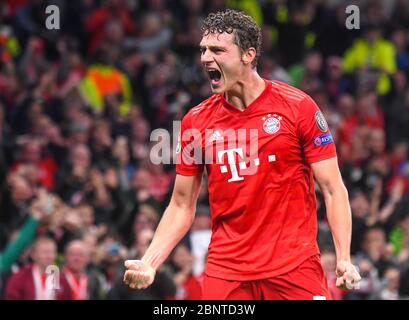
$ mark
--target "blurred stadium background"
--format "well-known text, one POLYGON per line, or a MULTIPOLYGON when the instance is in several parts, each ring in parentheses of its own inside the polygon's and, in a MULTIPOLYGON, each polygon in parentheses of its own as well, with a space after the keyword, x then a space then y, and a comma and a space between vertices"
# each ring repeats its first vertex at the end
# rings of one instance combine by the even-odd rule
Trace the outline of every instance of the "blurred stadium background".
POLYGON ((316 0, 167 0, 2 0, 0 6, 0 299, 34 298, 24 279, 31 262, 44 266, 54 262, 61 270, 61 283, 64 293, 53 298, 81 299, 200 299, 200 285, 211 227, 206 186, 202 188, 195 220, 192 229, 159 272, 154 285, 145 291, 130 290, 122 282, 124 258, 140 258, 152 238, 154 230, 169 199, 175 174, 173 165, 153 165, 149 157, 151 147, 150 132, 158 127, 172 130, 172 122, 179 119, 192 107, 210 95, 209 86, 201 70, 198 44, 201 38, 200 22, 207 14, 227 7, 245 11, 257 21, 263 31, 263 49, 259 72, 263 77, 287 82, 309 93, 324 112, 336 141, 340 165, 349 193, 353 217, 352 254, 363 278, 360 290, 352 292, 338 290, 334 285, 335 256, 320 192, 317 187, 319 231, 318 239, 322 253, 322 261, 334 299, 407 299, 409 295, 409 81, 409 0, 332 1, 316 0), (53 3, 60 9, 60 30, 47 30, 45 8, 53 3), (360 29, 346 29, 346 5, 357 4, 360 10, 360 29), (87 286, 82 287, 79 280, 72 285, 70 270, 80 272, 87 286), (65 290, 68 284, 76 290, 65 290))

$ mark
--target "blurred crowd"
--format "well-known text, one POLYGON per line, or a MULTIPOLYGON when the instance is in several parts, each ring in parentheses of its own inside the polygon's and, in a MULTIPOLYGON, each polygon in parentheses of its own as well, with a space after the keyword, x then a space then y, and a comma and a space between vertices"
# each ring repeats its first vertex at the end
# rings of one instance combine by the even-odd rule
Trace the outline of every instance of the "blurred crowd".
POLYGON ((335 287, 335 255, 322 197, 317 186, 319 230, 318 237, 323 265, 334 299, 405 299, 409 297, 409 37, 409 1, 239 0, 4 0, 0 5, 0 299, 200 299, 202 275, 211 233, 211 222, 205 178, 199 198, 196 216, 191 230, 159 270, 154 285, 143 291, 130 289, 122 283, 124 259, 139 259, 148 247, 171 193, 175 174, 173 165, 154 165, 149 156, 154 143, 150 141, 150 132, 158 127, 172 131, 173 121, 180 120, 186 111, 211 95, 210 88, 200 65, 200 23, 207 14, 227 7, 245 11, 253 17, 262 28, 263 41, 262 56, 258 70, 264 78, 287 82, 305 91, 313 97, 324 113, 336 141, 341 171, 349 193, 353 219, 352 256, 363 277, 360 290, 342 291, 335 287), (347 29, 345 7, 355 3, 360 9, 360 29, 347 29), (57 5, 60 13, 60 29, 46 29, 46 6, 57 5))

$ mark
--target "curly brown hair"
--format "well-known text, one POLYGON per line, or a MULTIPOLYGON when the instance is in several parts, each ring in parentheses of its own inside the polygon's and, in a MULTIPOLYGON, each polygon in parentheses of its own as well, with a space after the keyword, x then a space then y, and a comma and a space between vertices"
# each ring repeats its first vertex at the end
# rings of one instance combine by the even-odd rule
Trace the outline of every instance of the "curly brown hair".
POLYGON ((230 34, 234 33, 234 41, 243 53, 244 52, 252 47, 256 49, 256 56, 251 65, 256 68, 261 51, 261 30, 260 28, 251 17, 242 12, 230 9, 229 9, 215 13, 210 13, 204 21, 201 28, 205 37, 210 33, 221 33, 225 32, 230 34))

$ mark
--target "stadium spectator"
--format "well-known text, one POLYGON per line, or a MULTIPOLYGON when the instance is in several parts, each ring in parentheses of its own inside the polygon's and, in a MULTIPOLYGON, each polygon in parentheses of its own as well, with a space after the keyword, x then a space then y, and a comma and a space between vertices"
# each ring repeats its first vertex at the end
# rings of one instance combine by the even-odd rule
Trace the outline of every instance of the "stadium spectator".
POLYGON ((67 244, 65 252, 65 263, 62 272, 67 281, 71 290, 72 300, 97 300, 101 298, 101 282, 98 273, 90 271, 87 267, 90 261, 90 255, 86 244, 80 240, 73 240, 67 244))
POLYGON ((380 292, 378 298, 382 300, 399 300, 400 298, 399 294, 400 284, 400 271, 398 268, 394 267, 389 267, 385 272, 384 276, 382 279, 383 287, 380 292))
POLYGON ((49 238, 42 237, 37 239, 34 244, 32 254, 33 264, 23 268, 16 273, 12 275, 7 284, 5 292, 5 299, 10 300, 70 300, 72 297, 68 284, 65 279, 53 270, 51 273, 48 268, 54 264, 56 258, 57 250, 55 241, 49 238))
POLYGON ((361 89, 368 87, 372 89, 375 85, 378 95, 386 95, 391 89, 391 82, 388 76, 396 72, 396 47, 388 40, 383 38, 382 31, 381 22, 377 20, 377 23, 369 23, 365 28, 364 37, 356 39, 351 47, 346 50, 343 59, 343 69, 348 73, 358 72, 358 82, 361 86, 361 89))
MULTIPOLYGON (((175 296, 176 290, 176 286, 173 279, 173 275, 167 266, 159 269, 157 275, 159 279, 156 283, 146 290, 133 290, 123 283, 123 267, 119 268, 116 280, 111 290, 108 294, 108 299, 121 300, 146 300, 169 299, 175 296)), ((154 232, 151 228, 141 229, 138 234, 133 247, 130 253, 130 258, 135 259, 140 259, 148 247, 153 237, 154 232)))
POLYGON ((183 244, 179 244, 174 250, 170 259, 170 266, 172 269, 174 275, 173 278, 177 288, 176 290, 175 299, 178 300, 201 300, 201 284, 196 276, 193 275, 194 256, 191 253, 188 247, 183 244))

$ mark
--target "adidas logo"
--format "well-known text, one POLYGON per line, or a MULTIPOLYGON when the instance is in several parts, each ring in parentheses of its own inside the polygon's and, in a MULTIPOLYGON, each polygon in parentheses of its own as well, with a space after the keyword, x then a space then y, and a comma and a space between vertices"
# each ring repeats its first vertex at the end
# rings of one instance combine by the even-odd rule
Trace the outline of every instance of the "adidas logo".
POLYGON ((212 143, 214 141, 223 141, 224 139, 224 138, 218 130, 216 130, 211 136, 209 139, 209 143, 212 143))

